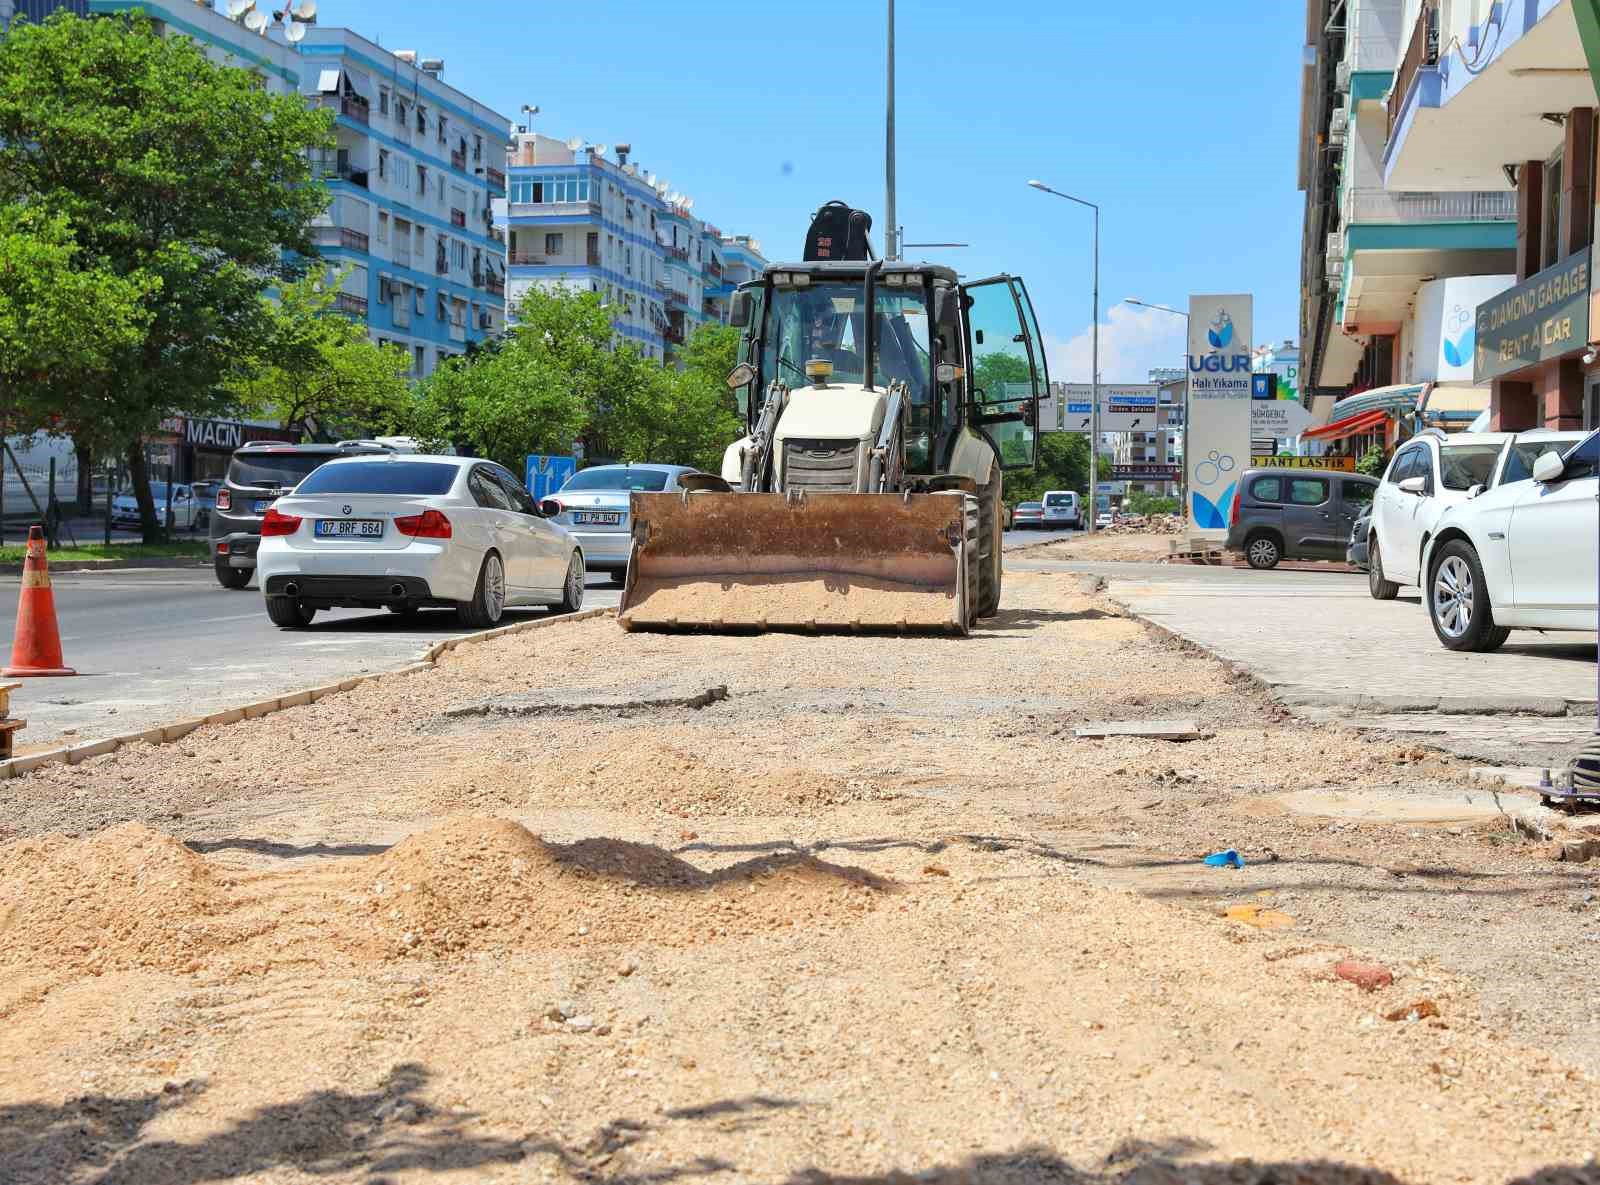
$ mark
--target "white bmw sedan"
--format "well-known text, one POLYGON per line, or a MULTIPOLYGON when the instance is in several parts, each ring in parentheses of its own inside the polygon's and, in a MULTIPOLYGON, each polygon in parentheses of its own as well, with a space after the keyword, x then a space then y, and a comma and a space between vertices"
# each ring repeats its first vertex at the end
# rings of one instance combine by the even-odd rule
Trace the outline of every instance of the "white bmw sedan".
POLYGON ((300 627, 309 624, 318 610, 332 607, 385 608, 401 614, 429 606, 451 606, 469 629, 496 626, 508 605, 544 605, 569 613, 581 608, 586 574, 579 544, 560 526, 543 518, 529 494, 505 468, 485 460, 450 456, 390 455, 335 458, 315 470, 265 512, 257 564, 268 615, 277 626, 300 627))
POLYGON ((1497 649, 1515 628, 1593 633, 1597 624, 1597 565, 1600 561, 1598 496, 1600 492, 1600 432, 1595 432, 1563 454, 1551 450, 1535 457, 1529 478, 1507 481, 1446 511, 1423 557, 1425 604, 1439 641, 1450 650, 1483 652, 1497 649))

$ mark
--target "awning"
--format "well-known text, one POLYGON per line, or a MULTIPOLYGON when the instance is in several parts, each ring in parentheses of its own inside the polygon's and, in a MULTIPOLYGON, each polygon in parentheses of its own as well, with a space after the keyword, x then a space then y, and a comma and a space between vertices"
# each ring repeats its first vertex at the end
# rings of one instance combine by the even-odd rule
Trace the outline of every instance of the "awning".
POLYGON ((1488 407, 1491 393, 1488 387, 1478 387, 1463 383, 1439 383, 1432 387, 1422 408, 1425 418, 1463 418, 1469 421, 1488 407))
POLYGON ((1410 413, 1417 411, 1419 397, 1424 393, 1428 384, 1415 383, 1393 385, 1375 388, 1349 395, 1337 402, 1332 414, 1342 420, 1377 409, 1387 412, 1410 413))
POLYGON ((1310 429, 1301 434, 1301 440, 1318 440, 1330 442, 1365 433, 1381 428, 1391 416, 1387 410, 1379 409, 1365 412, 1330 423, 1321 427, 1310 429))
POLYGON ((318 87, 319 93, 334 93, 338 91, 341 74, 341 70, 337 68, 325 69, 320 72, 318 87))

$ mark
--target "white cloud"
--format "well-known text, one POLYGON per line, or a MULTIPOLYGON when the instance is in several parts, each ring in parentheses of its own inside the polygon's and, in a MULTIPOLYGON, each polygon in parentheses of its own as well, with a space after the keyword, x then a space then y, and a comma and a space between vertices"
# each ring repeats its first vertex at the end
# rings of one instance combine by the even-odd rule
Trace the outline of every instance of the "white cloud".
MULTIPOLYGON (((1168 312, 1120 303, 1109 307, 1101 323, 1099 338, 1099 367, 1103 383, 1142 383, 1148 381, 1148 371, 1154 368, 1184 366, 1187 320, 1168 312)), ((1052 380, 1090 383, 1092 376, 1092 327, 1085 327, 1080 333, 1066 341, 1045 332, 1046 351, 1052 380)))

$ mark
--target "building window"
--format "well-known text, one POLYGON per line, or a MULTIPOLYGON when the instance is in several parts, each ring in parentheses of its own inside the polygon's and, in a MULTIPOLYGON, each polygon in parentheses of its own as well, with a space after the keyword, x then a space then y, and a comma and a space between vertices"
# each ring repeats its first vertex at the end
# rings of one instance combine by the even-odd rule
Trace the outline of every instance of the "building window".
POLYGON ((427 129, 427 110, 424 105, 418 104, 416 111, 416 129, 418 133, 426 133, 427 129))
POLYGON ((409 109, 409 105, 403 100, 399 100, 396 105, 396 121, 403 129, 408 125, 409 109))
POLYGON ((414 360, 413 373, 418 376, 423 375, 426 367, 426 351, 425 347, 419 345, 414 347, 414 360))
POLYGON ((474 162, 481 162, 483 150, 483 139, 481 135, 474 134, 473 157, 474 162))
POLYGON ((452 240, 452 262, 454 267, 458 269, 466 269, 467 255, 466 243, 462 240, 452 240))
POLYGON ((442 144, 447 143, 447 125, 448 121, 446 116, 440 115, 436 119, 437 129, 437 137, 438 143, 442 144))
POLYGON ((1542 264, 1547 267, 1557 262, 1561 239, 1560 232, 1562 207, 1563 151, 1559 151, 1545 165, 1543 175, 1544 194, 1542 264))
POLYGON ((389 233, 390 217, 387 212, 379 211, 377 221, 377 238, 380 243, 387 243, 389 240, 389 233))
POLYGON ((417 168, 417 188, 419 195, 425 198, 428 191, 428 180, 427 167, 418 163, 417 168))
POLYGON ((390 90, 386 87, 380 88, 379 107, 379 113, 383 115, 388 115, 390 111, 390 90))
POLYGON ((380 179, 386 179, 389 175, 389 167, 390 153, 388 150, 380 148, 378 158, 378 175, 380 179))
POLYGON ((546 233, 545 238, 545 254, 550 255, 560 255, 563 250, 563 233, 546 233))
POLYGON ((441 291, 437 296, 436 314, 438 320, 442 323, 448 320, 449 316, 449 305, 445 294, 441 291))

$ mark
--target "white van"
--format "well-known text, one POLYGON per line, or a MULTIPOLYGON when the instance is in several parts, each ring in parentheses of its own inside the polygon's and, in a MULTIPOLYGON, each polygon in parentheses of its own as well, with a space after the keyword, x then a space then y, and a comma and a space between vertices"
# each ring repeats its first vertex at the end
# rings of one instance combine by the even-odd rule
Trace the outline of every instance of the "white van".
POLYGON ((1080 529, 1082 525, 1082 513, 1079 495, 1073 491, 1048 491, 1043 494, 1043 521, 1041 525, 1046 529, 1053 527, 1059 528, 1080 529))

